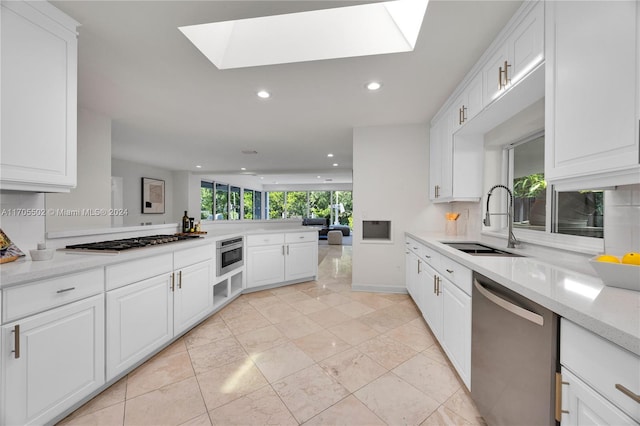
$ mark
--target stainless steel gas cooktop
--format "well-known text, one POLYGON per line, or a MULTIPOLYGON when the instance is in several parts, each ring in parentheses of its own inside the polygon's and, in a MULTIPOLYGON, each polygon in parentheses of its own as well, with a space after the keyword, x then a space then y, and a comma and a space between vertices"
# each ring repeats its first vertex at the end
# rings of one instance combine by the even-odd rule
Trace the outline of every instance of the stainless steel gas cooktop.
POLYGON ((67 246, 61 251, 81 253, 91 253, 116 254, 122 251, 154 246, 192 239, 201 237, 197 235, 154 235, 152 236, 146 236, 115 240, 87 243, 71 245, 67 246))

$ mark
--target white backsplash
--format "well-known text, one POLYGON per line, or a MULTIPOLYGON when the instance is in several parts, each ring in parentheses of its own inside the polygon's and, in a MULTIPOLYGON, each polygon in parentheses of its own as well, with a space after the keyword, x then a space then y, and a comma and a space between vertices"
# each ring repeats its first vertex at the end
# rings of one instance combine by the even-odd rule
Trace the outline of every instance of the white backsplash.
POLYGON ((640 185, 621 186, 617 190, 605 191, 604 243, 605 247, 605 252, 617 255, 621 255, 628 252, 640 252, 640 185))
POLYGON ((19 248, 28 256, 29 250, 37 248, 38 242, 44 242, 45 238, 45 217, 42 213, 45 208, 45 198, 43 193, 37 193, 6 191, 0 191, 0 207, 2 211, 0 218, 0 227, 12 241, 19 248))

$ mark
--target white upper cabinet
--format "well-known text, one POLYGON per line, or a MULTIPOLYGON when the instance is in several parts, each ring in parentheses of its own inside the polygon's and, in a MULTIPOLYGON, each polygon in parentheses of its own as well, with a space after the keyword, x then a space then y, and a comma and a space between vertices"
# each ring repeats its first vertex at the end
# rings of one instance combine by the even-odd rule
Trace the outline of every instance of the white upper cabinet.
POLYGON ((76 185, 77 81, 77 39, 76 28, 79 24, 46 2, 3 1, 0 5, 1 33, 1 107, 0 189, 46 192, 67 192, 76 185))
POLYGON ((463 92, 454 103, 453 128, 453 133, 455 131, 478 114, 483 109, 483 83, 482 74, 478 73, 469 83, 463 92))
POLYGON ((636 183, 640 182, 638 125, 639 117, 639 24, 640 5, 635 1, 567 1, 557 2, 553 1, 546 4, 546 36, 545 139, 546 143, 545 176, 548 181, 580 188, 636 183))
POLYGON ((514 24, 510 23, 506 28, 510 32, 504 42, 496 47, 494 53, 490 56, 482 70, 483 80, 483 88, 484 106, 488 105, 508 91, 544 60, 544 2, 540 1, 533 4, 533 8, 524 15, 514 19, 514 24), (514 29, 509 29, 510 25, 515 25, 514 29))

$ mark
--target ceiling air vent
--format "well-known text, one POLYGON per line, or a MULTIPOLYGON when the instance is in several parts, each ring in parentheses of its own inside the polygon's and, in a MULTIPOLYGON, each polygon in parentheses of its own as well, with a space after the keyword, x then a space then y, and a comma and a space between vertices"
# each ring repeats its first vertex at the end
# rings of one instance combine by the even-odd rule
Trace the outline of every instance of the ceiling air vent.
POLYGON ((325 182, 331 182, 334 180, 330 178, 327 179, 325 179, 325 182))
POLYGON ((258 153, 257 151, 253 150, 242 150, 241 152, 244 154, 250 155, 254 155, 258 153))

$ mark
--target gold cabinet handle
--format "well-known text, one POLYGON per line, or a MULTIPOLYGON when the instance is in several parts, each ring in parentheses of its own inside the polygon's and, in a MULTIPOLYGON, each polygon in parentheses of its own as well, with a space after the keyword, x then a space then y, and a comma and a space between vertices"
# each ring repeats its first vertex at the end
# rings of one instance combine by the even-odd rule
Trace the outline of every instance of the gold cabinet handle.
POLYGON ((434 274, 433 279, 433 294, 437 293, 436 292, 436 277, 434 274))
POLYGON ((14 354, 14 358, 16 359, 20 358, 20 325, 16 324, 13 331, 14 335, 14 350, 12 351, 14 354))
POLYGON ((507 60, 505 60, 504 65, 504 86, 506 87, 511 81, 511 80, 508 75, 508 68, 512 66, 509 64, 508 64, 507 60))
POLYGON ((463 105, 462 108, 462 117, 461 124, 465 122, 466 122, 467 118, 467 114, 466 113, 468 109, 468 108, 463 105))
POLYGON ((567 414, 570 412, 567 410, 562 410, 562 385, 569 385, 569 382, 562 381, 562 377, 561 373, 557 372, 555 374, 555 388, 556 392, 555 397, 555 417, 556 421, 561 422, 563 413, 567 414))
POLYGON ((171 283, 170 288, 173 293, 175 290, 175 273, 172 273, 171 276, 171 283))
POLYGON ((441 293, 440 285, 441 283, 441 278, 439 277, 437 277, 436 282, 436 296, 439 296, 441 293))
POLYGON ((615 387, 618 390, 635 401, 635 402, 640 403, 640 395, 637 394, 633 392, 624 386, 620 384, 616 384, 615 387))
POLYGON ((183 270, 179 271, 179 275, 178 288, 181 289, 182 287, 182 271, 183 270))
POLYGON ((57 294, 59 294, 74 290, 75 290, 75 287, 71 287, 69 288, 61 289, 56 291, 57 294))
POLYGON ((502 77, 503 73, 502 67, 499 67, 498 80, 498 87, 500 91, 503 87, 503 81, 502 77))

